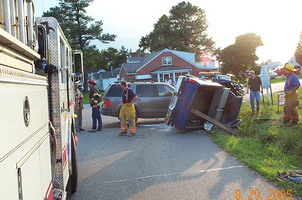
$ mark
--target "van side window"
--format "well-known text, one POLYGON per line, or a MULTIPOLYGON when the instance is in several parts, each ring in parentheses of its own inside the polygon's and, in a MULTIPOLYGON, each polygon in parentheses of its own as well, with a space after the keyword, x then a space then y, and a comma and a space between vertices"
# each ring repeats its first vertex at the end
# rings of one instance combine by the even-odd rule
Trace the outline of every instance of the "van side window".
POLYGON ((162 97, 167 96, 172 96, 173 92, 173 89, 165 85, 157 85, 158 95, 158 96, 162 97))
POLYGON ((155 85, 137 85, 136 88, 136 93, 138 97, 157 97, 158 95, 157 89, 155 85))

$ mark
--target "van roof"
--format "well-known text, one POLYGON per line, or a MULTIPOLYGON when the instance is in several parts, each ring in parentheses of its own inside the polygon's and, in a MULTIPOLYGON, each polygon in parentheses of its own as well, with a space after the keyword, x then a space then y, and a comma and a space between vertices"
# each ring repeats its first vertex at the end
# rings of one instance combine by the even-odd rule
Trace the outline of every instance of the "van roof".
POLYGON ((220 72, 199 72, 199 74, 220 74, 220 72))
MULTIPOLYGON (((129 84, 167 84, 169 83, 159 82, 150 81, 146 82, 126 82, 129 84)), ((116 84, 120 84, 120 82, 116 82, 118 81, 114 82, 116 84)))

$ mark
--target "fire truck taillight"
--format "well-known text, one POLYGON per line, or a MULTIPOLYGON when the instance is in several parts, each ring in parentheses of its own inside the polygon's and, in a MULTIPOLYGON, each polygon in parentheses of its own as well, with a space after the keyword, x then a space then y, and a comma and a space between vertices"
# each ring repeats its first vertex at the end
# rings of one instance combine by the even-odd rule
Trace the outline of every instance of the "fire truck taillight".
POLYGON ((196 84, 196 81, 192 79, 190 79, 189 82, 193 84, 196 84))
POLYGON ((111 103, 109 99, 105 99, 104 102, 105 107, 110 107, 111 105, 111 103))

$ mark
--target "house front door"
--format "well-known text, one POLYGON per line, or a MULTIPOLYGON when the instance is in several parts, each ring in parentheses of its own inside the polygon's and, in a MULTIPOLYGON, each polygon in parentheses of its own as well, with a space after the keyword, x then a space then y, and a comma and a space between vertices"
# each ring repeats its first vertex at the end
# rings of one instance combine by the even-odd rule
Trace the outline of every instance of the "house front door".
POLYGON ((168 82, 168 81, 170 78, 170 74, 169 73, 165 73, 161 75, 163 75, 163 82, 168 82))

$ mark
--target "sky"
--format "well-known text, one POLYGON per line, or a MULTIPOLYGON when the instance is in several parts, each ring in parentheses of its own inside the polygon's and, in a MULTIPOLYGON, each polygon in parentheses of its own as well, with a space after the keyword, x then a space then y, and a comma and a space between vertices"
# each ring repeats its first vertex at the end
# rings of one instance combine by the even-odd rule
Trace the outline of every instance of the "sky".
MULTIPOLYGON (((199 7, 205 11, 209 27, 207 31, 208 35, 215 41, 217 47, 224 48, 235 43, 235 38, 246 33, 254 33, 260 36, 264 45, 257 48, 256 54, 260 57, 257 63, 264 62, 268 60, 286 62, 293 56, 302 30, 302 19, 300 14, 302 5, 302 0, 202 0, 186 0, 194 5, 199 7)), ((183 0, 130 0, 126 1, 122 0, 95 0, 87 9, 87 14, 95 19, 103 21, 103 33, 108 33, 117 35, 116 41, 109 44, 103 44, 100 42, 93 42, 99 49, 105 49, 112 47, 119 49, 123 46, 133 52, 137 50, 140 39, 148 34, 153 30, 153 26, 163 14, 169 15, 169 10, 183 0)), ((35 0, 35 14, 38 18, 51 7, 59 5, 57 0, 35 0)))

